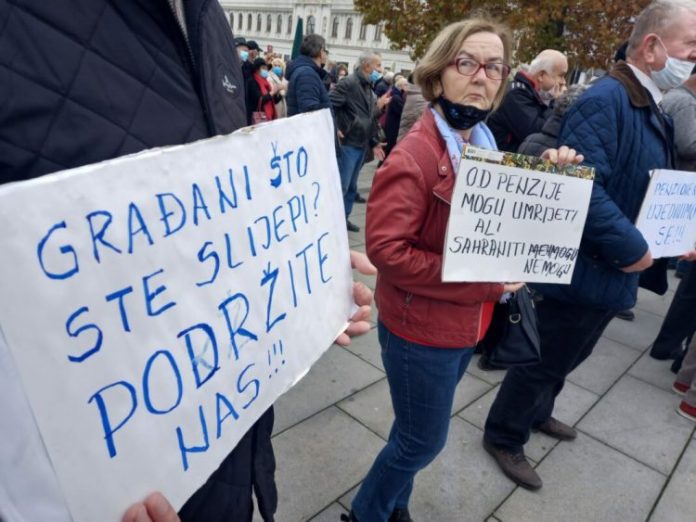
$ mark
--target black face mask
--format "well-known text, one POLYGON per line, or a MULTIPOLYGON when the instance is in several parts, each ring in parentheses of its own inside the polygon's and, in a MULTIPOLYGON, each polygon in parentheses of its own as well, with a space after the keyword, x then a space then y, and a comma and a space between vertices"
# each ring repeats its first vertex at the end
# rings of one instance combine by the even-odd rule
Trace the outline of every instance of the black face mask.
POLYGON ((468 130, 486 118, 491 111, 489 110, 483 110, 471 105, 464 105, 455 103, 448 100, 441 95, 436 99, 443 111, 446 120, 451 127, 458 130, 468 130))

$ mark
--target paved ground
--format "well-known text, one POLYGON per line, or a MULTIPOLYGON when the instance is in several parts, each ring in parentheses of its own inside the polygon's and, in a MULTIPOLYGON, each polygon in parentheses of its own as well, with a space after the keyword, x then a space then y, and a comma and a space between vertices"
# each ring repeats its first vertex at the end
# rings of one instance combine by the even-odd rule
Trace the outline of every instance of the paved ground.
MULTIPOLYGON (((663 297, 641 292, 634 322, 612 321, 591 357, 570 376, 557 404, 556 416, 579 429, 578 440, 563 444, 541 434, 534 434, 526 449, 545 483, 541 491, 534 493, 516 487, 500 473, 481 445, 483 422, 504 373, 479 371, 474 358, 457 391, 447 447, 435 462, 418 476, 410 509, 417 522, 575 522, 693 522, 696 518, 696 446, 694 424, 674 413, 679 399, 671 390, 673 379, 668 363, 651 360, 647 354, 676 288, 676 280, 672 280, 669 294, 663 297)), ((350 348, 332 347, 298 385, 277 401, 274 443, 278 464, 279 522, 339 521, 374 457, 384 444, 393 417, 375 330, 354 341, 350 348)), ((367 196, 375 164, 364 167, 359 191, 367 196)), ((363 232, 350 234, 351 247, 364 251, 363 232)), ((352 220, 363 228, 365 205, 356 205, 352 220)), ((362 278, 373 288, 373 278, 362 278)))

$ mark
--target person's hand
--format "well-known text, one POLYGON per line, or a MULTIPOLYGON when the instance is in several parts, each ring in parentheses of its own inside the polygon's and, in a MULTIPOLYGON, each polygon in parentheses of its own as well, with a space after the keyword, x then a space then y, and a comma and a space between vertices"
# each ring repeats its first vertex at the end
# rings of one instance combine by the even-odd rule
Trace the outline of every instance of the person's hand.
POLYGON ((385 144, 381 143, 372 148, 375 157, 378 161, 382 161, 386 158, 385 153, 383 149, 384 145, 385 144))
POLYGON ((160 492, 156 492, 150 494, 144 501, 136 503, 129 508, 123 516, 121 522, 181 522, 179 516, 166 498, 160 492))
POLYGON ((377 103, 378 109, 382 112, 389 103, 390 103, 391 99, 391 91, 387 91, 387 93, 386 93, 379 98, 378 97, 377 103))
POLYGON ((689 261, 691 262, 696 261, 696 249, 695 249, 680 256, 679 257, 680 260, 689 261))
POLYGON ((281 87, 280 85, 273 83, 271 84, 270 93, 273 97, 274 96, 280 91, 281 87))
POLYGON ((621 271, 628 273, 639 272, 644 270, 650 267, 653 263, 653 259, 651 254, 649 250, 648 250, 641 259, 631 265, 621 268, 621 271))
POLYGON ((522 288, 525 284, 524 282, 517 282, 515 283, 504 283, 503 293, 513 293, 522 288))
MULTIPOLYGON (((353 296, 354 302, 360 307, 350 319, 347 329, 336 338, 335 342, 342 346, 348 346, 351 341, 351 337, 367 333, 371 327, 369 320, 371 311, 372 293, 370 289, 363 282, 353 282, 353 296)), ((366 255, 356 251, 351 250, 350 254, 352 267, 358 270, 358 272, 364 275, 375 275, 377 271, 376 267, 370 262, 366 255)))
POLYGON ((337 135, 339 139, 340 140, 344 139, 345 135, 344 134, 341 130, 337 130, 337 135))
POLYGON ((557 149, 548 149, 541 155, 542 159, 548 160, 556 164, 560 167, 575 164, 575 165, 579 164, 584 160, 584 156, 582 154, 578 154, 575 150, 564 145, 557 149))

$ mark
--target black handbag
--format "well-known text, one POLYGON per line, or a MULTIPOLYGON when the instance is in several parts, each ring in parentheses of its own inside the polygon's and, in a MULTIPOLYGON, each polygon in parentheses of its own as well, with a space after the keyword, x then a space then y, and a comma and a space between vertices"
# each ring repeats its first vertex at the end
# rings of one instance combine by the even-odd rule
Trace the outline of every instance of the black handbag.
POLYGON ((486 335, 484 355, 492 365, 500 367, 522 366, 535 364, 541 360, 540 341, 536 308, 530 289, 525 285, 511 296, 507 302, 496 304, 490 327, 486 335))

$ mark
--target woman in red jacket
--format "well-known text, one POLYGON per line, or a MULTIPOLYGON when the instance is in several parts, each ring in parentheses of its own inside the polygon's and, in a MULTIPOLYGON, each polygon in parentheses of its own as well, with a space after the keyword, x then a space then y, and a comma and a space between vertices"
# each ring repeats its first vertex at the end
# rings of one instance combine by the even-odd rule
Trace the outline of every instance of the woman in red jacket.
MULTIPOLYGON (((476 344, 484 335, 490 321, 493 305, 506 292, 513 292, 521 287, 522 283, 445 283, 441 282, 442 254, 456 172, 464 143, 495 149, 495 140, 483 120, 502 98, 505 80, 510 71, 510 35, 507 29, 490 20, 472 19, 451 24, 439 34, 414 72, 414 77, 429 105, 411 131, 393 150, 375 177, 369 200, 366 228, 367 254, 379 271, 376 292, 379 315, 378 329, 383 361, 389 384, 395 418, 387 444, 377 457, 354 500, 349 520, 361 522, 409 521, 408 504, 415 474, 434 459, 446 442, 455 388, 466 370, 476 344)), ((562 155, 565 161, 572 151, 552 151, 551 157, 562 155)))
POLYGON ((275 84, 271 84, 268 79, 269 75, 269 66, 263 58, 257 58, 253 63, 253 74, 246 80, 246 97, 247 123, 250 124, 258 123, 254 121, 253 114, 256 112, 263 114, 264 121, 270 121, 277 118, 275 104, 279 103, 282 98, 279 92, 282 88, 275 84))

